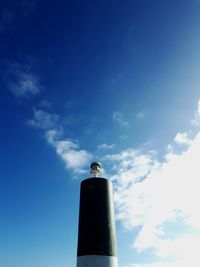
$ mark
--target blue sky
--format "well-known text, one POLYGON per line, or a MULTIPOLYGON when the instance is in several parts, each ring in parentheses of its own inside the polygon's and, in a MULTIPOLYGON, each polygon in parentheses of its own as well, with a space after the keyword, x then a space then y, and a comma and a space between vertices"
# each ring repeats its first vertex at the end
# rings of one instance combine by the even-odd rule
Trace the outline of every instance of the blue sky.
POLYGON ((104 175, 113 181, 116 215, 119 261, 121 267, 183 267, 200 264, 197 249, 200 244, 200 220, 198 212, 199 195, 200 117, 200 6, 199 0, 183 1, 174 0, 162 1, 155 0, 99 1, 69 1, 5 0, 0 2, 0 172, 0 265, 7 267, 54 267, 75 266, 76 256, 79 196, 80 181, 89 176, 89 163, 94 160, 100 160, 104 168, 104 175))

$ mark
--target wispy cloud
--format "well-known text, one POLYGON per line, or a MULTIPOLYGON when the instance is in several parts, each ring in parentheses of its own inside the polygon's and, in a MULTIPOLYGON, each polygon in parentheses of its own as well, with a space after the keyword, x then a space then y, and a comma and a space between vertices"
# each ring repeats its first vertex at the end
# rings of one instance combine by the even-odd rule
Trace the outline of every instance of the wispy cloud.
POLYGON ((198 102, 197 111, 196 110, 195 115, 191 122, 191 124, 196 126, 200 126, 200 98, 198 102))
POLYGON ((40 109, 39 110, 35 109, 34 108, 33 118, 28 121, 28 125, 33 127, 41 129, 46 130, 54 128, 57 128, 58 120, 59 120, 59 116, 56 114, 52 114, 48 112, 44 111, 40 109))
POLYGON ((112 149, 117 145, 113 144, 107 144, 106 143, 98 145, 98 149, 104 149, 105 150, 112 149))
MULTIPOLYGON (((139 264, 132 264, 125 267, 183 267, 194 266, 196 265, 194 261, 186 262, 180 261, 176 261, 174 262, 159 262, 155 263, 139 264)), ((187 252, 186 253, 187 255, 187 252)))
POLYGON ((92 156, 88 151, 84 150, 80 150, 78 144, 77 144, 73 141, 68 139, 64 139, 61 132, 57 130, 48 130, 46 133, 46 139, 50 145, 51 145, 55 148, 56 152, 61 158, 64 161, 66 168, 70 169, 77 173, 84 173, 86 172, 84 168, 84 167, 89 166, 89 162, 91 161, 92 156))
POLYGON ((47 109, 52 108, 52 103, 50 101, 46 100, 42 100, 42 101, 38 103, 38 106, 42 108, 49 108, 47 109))
POLYGON ((187 267, 179 264, 177 266, 177 263, 173 263, 157 262, 157 263, 137 264, 132 264, 125 267, 187 267))
POLYGON ((51 145, 55 150, 58 156, 62 159, 65 164, 66 168, 71 170, 76 173, 85 173, 85 167, 88 167, 90 162, 92 158, 92 154, 85 150, 79 148, 78 142, 68 138, 64 137, 62 124, 60 124, 60 118, 58 114, 54 114, 41 110, 34 109, 33 117, 28 121, 28 125, 35 128, 44 130, 44 134, 45 138, 49 145, 51 145))
POLYGON ((10 63, 8 66, 6 73, 5 82, 9 90, 17 97, 27 97, 39 94, 43 89, 43 86, 41 85, 39 76, 34 73, 33 72, 30 65, 24 65, 17 63, 10 63))
POLYGON ((191 145, 192 141, 192 140, 189 139, 188 134, 189 133, 186 132, 182 133, 176 133, 178 134, 174 137, 176 138, 174 139, 177 144, 190 145, 191 145))
POLYGON ((113 115, 113 121, 119 125, 121 127, 128 127, 129 125, 129 124, 125 119, 124 115, 119 112, 114 112, 113 115))
POLYGON ((142 111, 136 113, 136 118, 140 120, 144 119, 145 115, 146 114, 142 111))
POLYGON ((139 253, 150 249, 154 251, 155 255, 164 259, 171 256, 175 257, 177 261, 171 262, 144 264, 134 264, 128 267, 185 267, 193 265, 200 265, 199 254, 197 247, 200 247, 200 219, 198 205, 200 201, 199 189, 200 183, 200 166, 199 162, 200 154, 200 131, 192 140, 188 138, 188 133, 178 133, 175 138, 176 143, 187 145, 184 151, 180 152, 173 151, 165 155, 164 160, 158 160, 153 152, 143 152, 142 150, 128 149, 116 154, 107 155, 105 158, 113 167, 111 178, 114 184, 117 218, 127 230, 131 230, 139 226, 139 230, 131 247, 139 253), (179 228, 179 233, 172 230, 175 226, 179 228), (171 237, 167 234, 172 231, 171 237))

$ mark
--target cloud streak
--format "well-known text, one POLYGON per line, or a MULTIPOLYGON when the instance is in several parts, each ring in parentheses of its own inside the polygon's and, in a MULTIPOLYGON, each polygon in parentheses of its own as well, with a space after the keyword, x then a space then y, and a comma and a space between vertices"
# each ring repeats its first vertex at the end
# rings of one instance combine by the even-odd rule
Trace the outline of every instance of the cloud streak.
POLYGON ((52 114, 48 112, 44 111, 40 109, 34 109, 33 118, 28 121, 28 125, 35 128, 46 130, 53 128, 57 128, 57 125, 59 120, 59 116, 56 114, 52 114))
POLYGON ((197 107, 197 112, 196 110, 195 115, 192 121, 191 120, 191 124, 196 126, 200 126, 200 99, 199 99, 197 107))
POLYGON ((176 138, 174 139, 177 144, 184 145, 191 145, 192 143, 192 139, 191 141, 188 137, 188 133, 186 132, 184 133, 176 133, 178 134, 174 137, 176 138))
POLYGON ((129 123, 125 120, 124 115, 119 112, 114 112, 113 115, 113 121, 120 126, 120 127, 125 128, 129 127, 129 123))
POLYGON ((98 149, 99 149, 103 150, 101 149, 105 150, 112 149, 117 145, 113 144, 110 144, 104 143, 99 145, 98 144, 98 149))
POLYGON ((33 96, 38 94, 44 89, 40 82, 40 80, 39 76, 33 73, 30 65, 24 65, 17 63, 13 63, 8 65, 7 71, 6 73, 5 82, 9 90, 17 97, 28 97, 33 96))
POLYGON ((59 124, 60 119, 59 115, 50 113, 45 111, 41 110, 34 109, 33 117, 27 122, 29 126, 35 128, 43 130, 44 132, 45 139, 49 145, 51 145, 55 150, 57 154, 62 160, 64 163, 66 168, 73 171, 75 173, 85 173, 85 167, 88 166, 92 158, 92 154, 85 150, 79 148, 79 145, 73 139, 65 138, 63 132, 62 125, 59 124))
POLYGON ((70 169, 77 173, 84 173, 86 172, 84 168, 84 167, 88 166, 92 156, 88 151, 84 150, 80 150, 78 144, 77 144, 71 140, 62 138, 62 133, 56 130, 48 130, 46 133, 46 139, 49 144, 53 147, 55 148, 57 154, 64 162, 67 169, 70 169))

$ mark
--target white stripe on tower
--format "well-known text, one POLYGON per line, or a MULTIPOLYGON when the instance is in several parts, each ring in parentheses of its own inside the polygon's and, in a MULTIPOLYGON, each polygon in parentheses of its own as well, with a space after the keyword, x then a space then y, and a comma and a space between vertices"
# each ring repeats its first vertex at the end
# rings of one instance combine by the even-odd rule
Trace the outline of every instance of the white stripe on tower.
POLYGON ((111 256, 87 255, 88 256, 83 256, 77 257, 77 266, 80 267, 92 267, 90 266, 97 267, 117 267, 118 265, 118 258, 116 257, 111 256))
MULTIPOLYGON (((81 184, 80 202, 79 225, 78 238, 77 261, 77 267, 118 267, 118 265, 115 225, 113 199, 112 184, 109 180, 102 178, 93 177, 84 180, 81 184)), ((99 171, 100 167, 100 163, 94 161, 91 165, 91 172, 94 177, 99 171)))

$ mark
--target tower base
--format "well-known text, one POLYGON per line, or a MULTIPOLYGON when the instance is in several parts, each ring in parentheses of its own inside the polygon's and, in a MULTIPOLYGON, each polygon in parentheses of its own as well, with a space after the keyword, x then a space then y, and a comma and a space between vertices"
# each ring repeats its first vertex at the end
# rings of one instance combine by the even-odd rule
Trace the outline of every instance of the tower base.
POLYGON ((93 255, 88 255, 84 256, 81 256, 77 257, 77 266, 75 267, 118 267, 118 258, 113 256, 109 256, 93 255))

